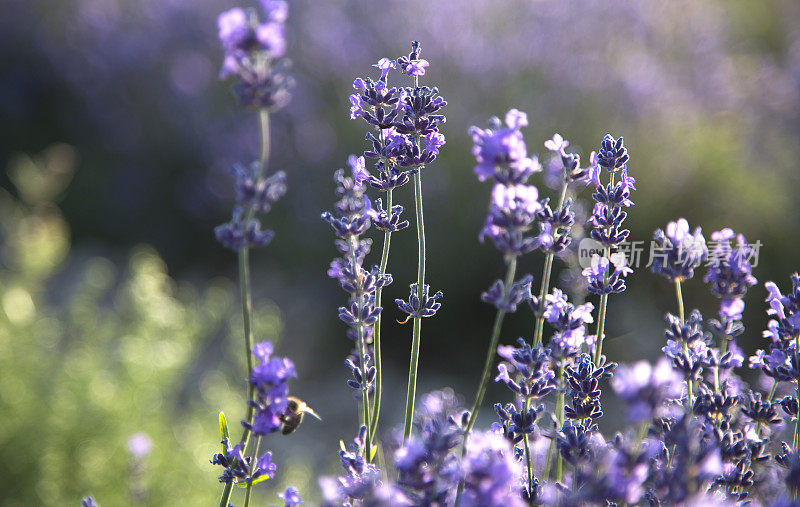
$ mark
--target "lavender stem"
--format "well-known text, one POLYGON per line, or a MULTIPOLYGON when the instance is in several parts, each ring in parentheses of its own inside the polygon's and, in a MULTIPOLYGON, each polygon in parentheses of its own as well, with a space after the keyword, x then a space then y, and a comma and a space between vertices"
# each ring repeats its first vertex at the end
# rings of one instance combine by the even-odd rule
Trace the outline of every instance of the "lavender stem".
MULTIPOLYGON (((539 306, 538 310, 540 315, 537 317, 536 322, 533 342, 533 346, 539 345, 542 341, 544 317, 542 314, 544 307, 545 298, 549 290, 550 279, 554 256, 554 252, 548 252, 545 258, 545 262, 543 270, 542 281, 539 296, 539 306)), ((566 179, 563 184, 558 206, 559 211, 563 207, 566 196, 568 185, 566 179)))
MULTIPOLYGON (((374 441, 377 432, 377 428, 381 406, 382 384, 381 349, 381 331, 382 313, 378 315, 374 328, 374 361, 376 369, 375 392, 373 406, 372 418, 369 424, 369 433, 374 441)), ((384 275, 386 272, 391 241, 391 231, 387 230, 384 234, 384 241, 380 265, 380 274, 384 275)), ((392 198, 393 191, 390 188, 386 193, 387 204, 385 208, 391 212, 393 203, 392 198)), ((382 301, 382 286, 376 290, 375 303, 375 307, 381 307, 382 301)))
MULTIPOLYGON (((413 320, 412 348, 409 371, 403 441, 405 442, 410 436, 412 427, 416 387, 419 351, 421 336, 421 317, 417 316, 413 320)), ((417 297, 422 299, 425 271, 425 264, 426 260, 424 224, 422 196, 421 170, 413 176, 415 202, 418 250, 417 297)))

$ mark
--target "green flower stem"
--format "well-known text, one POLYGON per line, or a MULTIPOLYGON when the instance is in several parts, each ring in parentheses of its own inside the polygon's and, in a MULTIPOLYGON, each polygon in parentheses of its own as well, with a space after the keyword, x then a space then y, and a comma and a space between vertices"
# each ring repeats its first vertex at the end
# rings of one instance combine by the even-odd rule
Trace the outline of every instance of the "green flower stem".
MULTIPOLYGON (((529 435, 526 432, 523 437, 524 443, 524 447, 527 471, 527 476, 529 499, 529 504, 533 505, 532 489, 533 487, 533 464, 530 447, 529 435)), ((526 397, 525 401, 523 414, 527 414, 529 407, 530 397, 526 397)))
MULTIPOLYGON (((412 345, 409 372, 403 439, 404 443, 410 437, 412 426, 414 409, 418 363, 421 334, 421 317, 415 317, 413 321, 412 345)), ((426 257, 422 193, 421 170, 413 176, 418 246, 417 295, 421 300, 424 285, 426 257)))
MULTIPOLYGON (((248 403, 245 420, 252 426, 254 409, 249 402, 254 397, 254 387, 249 381, 253 367, 252 354, 252 344, 254 340, 253 331, 253 316, 252 293, 250 285, 249 258, 249 248, 245 246, 238 251, 239 280, 243 322, 245 353, 247 368, 247 397, 248 403)), ((263 108, 259 113, 261 141, 258 178, 263 177, 266 171, 270 150, 270 129, 269 112, 263 108)), ((225 484, 220 504, 221 507, 227 507, 232 493, 232 484, 225 484)), ((243 444, 243 450, 246 450, 251 434, 250 430, 245 426, 240 440, 243 444)), ((255 211, 252 207, 247 213, 247 222, 254 216, 255 211)))
MULTIPOLYGON (((682 325, 685 324, 685 315, 681 284, 681 280, 676 280, 674 283, 675 291, 678 307, 679 318, 682 325)), ((693 404, 693 381, 688 375, 686 380, 687 386, 687 400, 688 404, 687 411, 691 412, 693 404)), ((688 345, 683 341, 683 351, 688 354, 688 345)), ((718 378, 715 376, 715 383, 718 383, 718 378)))
MULTIPOLYGON (((382 384, 381 338, 382 311, 378 316, 374 328, 374 361, 376 369, 375 390, 373 405, 372 416, 369 426, 369 432, 374 440, 376 438, 378 422, 381 408, 382 384)), ((392 233, 385 230, 383 247, 380 265, 380 271, 381 275, 386 274, 392 233)), ((392 189, 386 191, 386 210, 391 213, 392 203, 392 189)), ((382 301, 382 287, 378 287, 376 291, 375 307, 381 307, 382 301)))
MULTIPOLYGON (((253 321, 252 298, 250 283, 249 262, 249 247, 243 247, 238 251, 239 276, 244 330, 246 362, 247 366, 247 398, 248 402, 253 399, 254 393, 254 387, 250 381, 250 377, 253 367, 252 353, 253 333, 253 321)), ((245 426, 241 439, 244 444, 243 449, 246 449, 250 435, 250 429, 245 426)), ((252 423, 254 412, 254 407, 249 403, 247 404, 246 421, 252 423)))
MULTIPOLYGON (((795 421, 795 425, 793 443, 793 447, 796 452, 800 446, 800 407, 799 405, 797 416, 795 421)), ((798 351, 800 348, 800 335, 795 336, 795 359, 797 359, 798 351)), ((800 400, 800 379, 797 382, 797 399, 800 400)), ((793 494, 796 499, 797 495, 796 490, 793 494)))
POLYGON ((219 507, 228 507, 229 503, 230 503, 230 499, 232 492, 233 483, 231 482, 225 485, 222 496, 220 502, 219 507))
MULTIPOLYGON (((474 402, 470 411, 470 415, 464 431, 464 435, 461 446, 461 454, 463 457, 466 452, 467 441, 477 419, 478 412, 481 405, 492 369, 496 355, 496 351, 503 322, 506 312, 503 310, 498 309, 495 317, 483 371, 474 402)), ((506 259, 507 265, 507 269, 505 279, 505 298, 508 298, 509 289, 514 280, 516 272, 517 259, 515 255, 506 259)), ((463 482, 459 482, 458 491, 455 505, 458 505, 464 486, 463 482)), ((531 473, 530 462, 528 458, 529 474, 531 473)), ((526 437, 526 452, 527 450, 527 435, 526 437)))
MULTIPOLYGON (((565 400, 562 382, 565 363, 564 359, 561 359, 556 375, 556 380, 559 389, 556 395, 556 400, 555 413, 559 431, 563 425, 564 419, 564 407, 565 400)), ((547 481, 550 477, 551 460, 553 452, 555 452, 556 442, 556 438, 551 438, 547 456, 547 461, 545 465, 544 476, 547 481)), ((559 453, 556 458, 556 480, 559 481, 563 478, 563 459, 559 453)))
MULTIPOLYGON (((768 392, 767 402, 771 402, 775 394, 778 382, 777 380, 773 380, 773 385, 769 393, 768 392)), ((756 432, 759 437, 761 436, 761 429, 764 423, 760 422, 759 421, 756 428, 756 432)))
MULTIPOLYGON (((255 464, 260 447, 262 436, 257 436, 250 465, 249 475, 252 477, 254 470, 255 464)), ((252 482, 248 482, 246 489, 244 507, 249 507, 252 486, 252 482)))
MULTIPOLYGON (((594 363, 599 366, 602 355, 602 348, 604 340, 604 331, 606 319, 606 314, 608 298, 608 294, 602 294, 600 300, 600 305, 598 313, 598 322, 596 336, 596 342, 594 363)), ((604 275, 604 285, 607 284, 611 267, 610 263, 604 275)), ((604 258, 609 259, 611 254, 610 247, 606 246, 604 249, 604 258)), ((611 171, 610 180, 610 184, 613 188, 615 177, 615 173, 611 171)))
MULTIPOLYGON (((254 395, 254 387, 249 381, 253 366, 252 361, 253 327, 253 310, 249 268, 249 248, 245 246, 239 250, 238 258, 240 286, 241 293, 245 343, 245 351, 247 366, 247 377, 248 381, 247 396, 248 401, 252 400, 254 395)), ((270 150, 270 128, 269 113, 265 108, 259 111, 261 142, 261 150, 260 154, 258 178, 265 176, 270 150)), ((244 443, 243 449, 247 448, 250 436, 250 430, 245 426, 240 441, 244 443)), ((248 403, 246 418, 247 423, 252 425, 254 413, 254 408, 248 403)), ((253 218, 255 211, 252 207, 248 212, 247 221, 253 218)))
MULTIPOLYGON (((554 256, 554 252, 548 252, 545 258, 545 262, 543 270, 542 281, 539 296, 539 306, 538 310, 540 314, 544 311, 544 300, 549 291, 550 278, 551 274, 554 256)), ((544 315, 539 315, 536 320, 533 343, 533 346, 539 345, 542 341, 544 315)), ((564 181, 559 201, 558 210, 562 208, 567 195, 568 183, 564 181)))
MULTIPOLYGON (((606 319, 606 315, 608 298, 608 294, 602 294, 600 298, 596 336, 595 356, 594 361, 595 365, 599 365, 602 355, 602 348, 604 340, 604 331, 606 319)), ((610 258, 610 248, 606 247, 604 251, 604 258, 610 258)), ((606 283, 609 275, 607 271, 604 277, 606 283)))
MULTIPOLYGON (((560 430, 564 423, 565 399, 564 389, 565 391, 566 387, 564 384, 557 394, 556 405, 556 415, 560 430)), ((563 457, 559 451, 556 457, 556 481, 561 482, 563 478, 563 457)), ((558 373, 560 383, 565 384, 563 381, 564 376, 565 360, 562 358, 560 362, 558 373)))
MULTIPOLYGON (((369 461, 371 457, 371 450, 370 415, 370 410, 369 399, 367 390, 362 390, 362 410, 361 421, 367 428, 367 434, 365 439, 364 454, 365 458, 369 461)), ((361 367, 365 376, 367 371, 366 364, 366 348, 364 336, 364 328, 363 323, 359 320, 357 330, 357 343, 361 367)), ((356 294, 359 319, 363 309, 363 283, 360 274, 356 286, 356 294)), ((350 252, 352 265, 355 267, 357 263, 358 241, 356 237, 350 236, 350 252)))
MULTIPOLYGON (((505 310, 498 310, 494 322, 489 345, 481 378, 476 395, 464 433, 464 438, 462 444, 462 454, 465 447, 470 433, 476 421, 479 410, 483 400, 488 382, 494 363, 500 333, 503 321, 506 314, 505 310)), ((512 256, 507 259, 507 268, 505 280, 505 300, 508 296, 510 287, 513 283, 516 271, 517 260, 516 256, 512 256)))

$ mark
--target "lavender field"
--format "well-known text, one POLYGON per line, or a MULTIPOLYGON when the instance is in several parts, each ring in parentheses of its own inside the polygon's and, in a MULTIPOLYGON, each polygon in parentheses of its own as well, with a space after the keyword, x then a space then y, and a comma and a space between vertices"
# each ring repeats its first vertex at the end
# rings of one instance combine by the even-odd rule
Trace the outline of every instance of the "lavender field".
POLYGON ((432 505, 800 505, 800 254, 800 200, 800 4, 793 0, 607 1, 499 0, 495 2, 211 0, 0 0, 0 341, 0 505, 432 505))

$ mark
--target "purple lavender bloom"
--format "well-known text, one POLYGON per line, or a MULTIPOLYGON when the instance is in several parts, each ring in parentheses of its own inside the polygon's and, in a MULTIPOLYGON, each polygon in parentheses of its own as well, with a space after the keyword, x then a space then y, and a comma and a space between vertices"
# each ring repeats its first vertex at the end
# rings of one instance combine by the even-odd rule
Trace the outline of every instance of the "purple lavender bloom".
POLYGON ((624 167, 629 159, 622 137, 616 140, 608 133, 602 141, 600 149, 597 154, 598 166, 605 168, 609 171, 614 172, 624 167))
POLYGON ((544 147, 549 150, 560 154, 564 152, 565 148, 569 145, 569 141, 565 140, 560 134, 557 133, 556 132, 550 140, 545 141, 544 147))
POLYGON ((691 232, 687 221, 682 218, 675 222, 671 222, 667 225, 666 232, 660 229, 656 230, 654 235, 653 258, 651 269, 653 273, 663 276, 673 282, 691 279, 694 273, 694 269, 708 259, 708 250, 700 226, 691 232))
POLYGON ((271 231, 267 230, 265 231, 261 230, 261 224, 260 220, 253 218, 247 220, 244 209, 239 206, 235 206, 233 210, 233 215, 231 221, 216 227, 215 232, 216 239, 225 247, 237 251, 243 248, 252 248, 263 247, 269 244, 275 234, 271 231))
POLYGON ((427 134, 425 138, 425 142, 426 150, 434 154, 439 155, 439 148, 445 144, 445 139, 444 135, 438 132, 432 132, 427 134))
POLYGON ((286 192, 286 175, 285 171, 279 171, 268 177, 260 177, 260 164, 257 160, 249 166, 235 165, 231 171, 235 178, 236 203, 246 209, 251 209, 255 212, 267 213, 272 205, 280 199, 286 192))
POLYGON ((231 447, 227 438, 222 441, 223 452, 215 454, 211 460, 211 464, 223 466, 225 469, 223 473, 219 478, 219 483, 252 483, 263 477, 272 478, 278 467, 271 460, 272 454, 269 450, 262 457, 256 458, 252 466, 253 474, 250 474, 252 458, 249 456, 245 457, 242 451, 243 443, 231 447))
POLYGON ((600 365, 595 365, 588 354, 581 354, 573 365, 567 367, 564 371, 564 377, 567 383, 571 400, 571 404, 565 407, 565 416, 582 423, 587 419, 595 420, 603 415, 600 400, 599 380, 611 377, 617 365, 616 363, 605 363, 602 359, 600 365))
POLYGON ((491 239, 499 250, 508 255, 520 255, 551 244, 552 237, 546 223, 541 228, 538 236, 527 236, 535 221, 536 214, 542 207, 538 199, 538 190, 535 186, 518 184, 512 185, 506 185, 498 183, 494 186, 487 221, 480 235, 481 242, 487 237, 491 239))
POLYGON ((629 197, 634 187, 635 179, 628 175, 626 164, 628 160, 627 152, 622 143, 622 137, 615 141, 611 135, 606 135, 597 156, 597 166, 592 159, 592 164, 586 172, 580 172, 581 176, 590 178, 596 186, 596 191, 592 196, 596 203, 590 222, 595 226, 590 235, 595 240, 607 247, 612 248, 626 239, 631 231, 622 228, 622 224, 627 216, 623 208, 633 204, 629 197), (615 184, 602 185, 600 178, 601 166, 613 173, 620 171, 620 181, 615 184))
POLYGON ((593 322, 592 312, 594 308, 593 303, 586 303, 577 307, 568 302, 566 295, 560 289, 554 288, 552 292, 545 297, 545 307, 543 315, 546 320, 556 331, 552 338, 553 354, 561 357, 572 356, 579 352, 583 345, 592 346, 594 341, 586 333, 585 325, 593 322))
POLYGON ((469 133, 474 141, 473 153, 479 165, 474 168, 479 180, 483 181, 490 177, 501 183, 509 185, 525 183, 530 175, 542 169, 537 158, 528 157, 527 148, 519 128, 527 124, 527 115, 512 108, 506 115, 506 129, 502 126, 497 118, 490 119, 490 128, 484 130, 474 126, 469 129, 469 133))
POLYGON ((464 485, 464 490, 460 505, 467 507, 495 507, 520 506, 524 505, 520 495, 518 482, 523 473, 523 468, 521 463, 515 459, 515 453, 511 445, 500 432, 478 432, 473 433, 467 443, 466 452, 462 462, 462 474, 464 485))
POLYGON ((288 486, 284 492, 276 494, 280 499, 284 501, 284 507, 295 507, 304 504, 303 500, 300 496, 297 488, 293 486, 288 486))
POLYGON ((697 380, 708 357, 710 350, 707 343, 708 337, 702 328, 703 319, 699 311, 694 310, 684 324, 676 315, 667 314, 666 319, 667 328, 665 334, 667 345, 662 349, 665 354, 672 362, 674 367, 683 373, 684 377, 697 380))
POLYGON ((250 402, 255 411, 252 426, 243 420, 243 425, 259 435, 263 435, 275 432, 281 429, 282 419, 288 408, 288 380, 297 376, 294 365, 289 358, 272 357, 273 346, 268 342, 262 342, 253 346, 253 355, 261 362, 253 368, 250 379, 255 391, 254 399, 250 402))
POLYGON ((376 67, 381 70, 381 79, 385 82, 387 77, 390 70, 396 68, 396 61, 385 58, 381 58, 377 63, 372 66, 376 67))
POLYGON ((582 273, 589 283, 588 291, 598 295, 623 292, 626 288, 624 278, 633 270, 626 265, 627 262, 624 253, 611 254, 610 259, 594 254, 591 259, 590 263, 590 267, 584 269, 582 273), (610 268, 613 264, 614 269, 612 273, 610 268))
POLYGON ((415 413, 414 424, 415 433, 395 453, 395 466, 399 473, 398 485, 403 488, 415 505, 448 505, 453 503, 459 479, 459 465, 458 454, 454 451, 462 441, 463 427, 469 414, 461 410, 457 398, 450 388, 433 392, 421 397, 419 407, 415 413))
POLYGON ((714 244, 708 255, 709 269, 703 281, 711 284, 711 293, 723 299, 739 298, 743 297, 749 288, 758 282, 752 274, 752 267, 750 261, 755 253, 742 234, 736 236, 732 230, 728 228, 712 233, 711 239, 714 244), (736 238, 736 247, 731 247, 730 240, 736 238))
POLYGON ((417 293, 418 283, 412 283, 410 286, 410 293, 408 302, 401 299, 395 299, 395 303, 397 304, 399 309, 409 315, 400 323, 404 323, 411 319, 415 318, 432 317, 438 311, 442 304, 437 301, 444 296, 442 291, 438 291, 432 296, 429 295, 430 287, 427 283, 423 285, 422 289, 421 298, 417 293))
POLYGON ((253 36, 252 29, 246 12, 242 9, 237 7, 224 12, 219 15, 217 20, 218 28, 218 36, 220 41, 226 50, 233 50, 246 48, 247 43, 250 42, 253 36))
POLYGON ((768 314, 775 317, 771 322, 776 322, 771 327, 776 331, 779 338, 783 340, 789 340, 800 333, 800 276, 796 273, 791 276, 792 286, 792 290, 786 297, 782 294, 775 283, 770 281, 765 283, 765 287, 769 293, 766 301, 769 305, 768 314))
POLYGON ((389 505, 393 506, 412 505, 400 488, 392 484, 383 483, 381 471, 374 465, 368 462, 363 456, 367 427, 362 426, 352 444, 348 446, 348 450, 341 450, 339 454, 345 474, 336 479, 328 478, 321 478, 319 482, 323 492, 324 506, 359 505, 389 505))
POLYGON ((289 96, 288 90, 293 85, 293 81, 286 73, 286 62, 275 62, 284 55, 286 48, 284 25, 288 12, 288 5, 283 1, 263 0, 262 5, 267 16, 266 22, 260 23, 255 13, 235 8, 220 14, 218 18, 219 38, 225 52, 220 78, 236 77, 236 83, 233 89, 239 103, 244 107, 273 110, 281 108, 288 102, 289 96))
POLYGON ((549 350, 539 346, 533 347, 520 337, 517 341, 519 348, 498 346, 498 353, 511 364, 499 363, 498 368, 498 375, 493 379, 497 382, 502 382, 515 393, 524 398, 534 397, 538 398, 543 396, 555 389, 555 376, 549 350), (514 380, 511 375, 514 371, 520 374, 519 380, 514 380), (513 369, 509 373, 509 366, 513 369))
POLYGON ((429 65, 428 61, 424 59, 419 59, 417 60, 411 60, 407 62, 403 68, 404 72, 411 76, 418 77, 424 76, 426 71, 425 70, 429 65))
POLYGON ((650 420, 655 417, 671 417, 677 415, 674 409, 681 398, 683 389, 683 377, 675 370, 666 358, 661 358, 654 367, 645 361, 640 361, 629 367, 623 365, 618 368, 611 382, 611 386, 617 394, 628 405, 628 417, 635 425, 650 420))
POLYGON ((373 225, 380 230, 390 232, 395 232, 407 228, 410 224, 408 220, 402 220, 400 215, 404 212, 404 207, 400 205, 393 205, 390 211, 383 208, 382 200, 380 198, 375 201, 377 213, 373 218, 373 225))
POLYGON ((507 292, 503 281, 498 279, 494 283, 486 292, 482 293, 481 298, 483 301, 494 306, 499 310, 509 313, 515 312, 518 306, 526 301, 530 301, 532 297, 531 290, 531 285, 534 279, 530 274, 511 284, 507 292))
POLYGON ((88 495, 81 500, 81 507, 100 507, 98 503, 95 500, 92 495, 88 495))
POLYGON ((284 24, 275 22, 269 22, 260 25, 256 30, 256 38, 261 44, 266 53, 273 59, 281 58, 285 55, 286 47, 286 43, 284 29, 284 24))

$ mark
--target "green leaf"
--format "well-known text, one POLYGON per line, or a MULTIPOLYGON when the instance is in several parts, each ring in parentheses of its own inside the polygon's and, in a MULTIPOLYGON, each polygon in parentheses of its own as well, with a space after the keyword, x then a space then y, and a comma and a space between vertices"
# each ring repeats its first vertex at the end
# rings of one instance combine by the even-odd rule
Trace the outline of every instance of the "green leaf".
POLYGON ((226 419, 224 413, 220 411, 219 416, 220 439, 223 440, 229 437, 229 433, 226 419))
POLYGON ((372 461, 374 458, 377 452, 377 446, 373 446, 370 450, 370 454, 369 461, 372 461))
POLYGON ((269 476, 265 475, 263 475, 259 477, 252 481, 253 486, 254 485, 260 482, 262 482, 269 479, 269 476))

